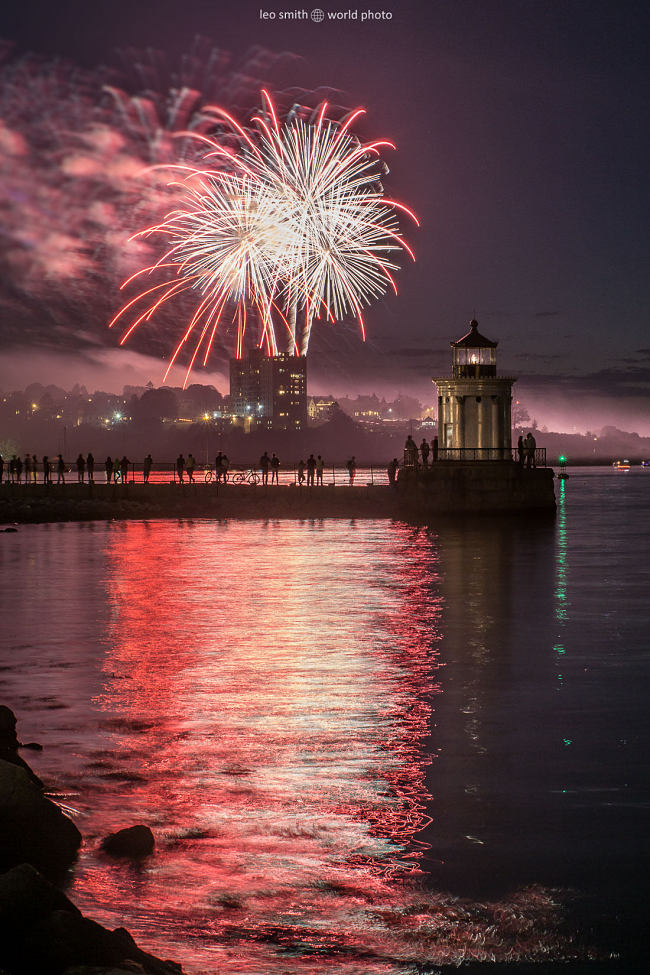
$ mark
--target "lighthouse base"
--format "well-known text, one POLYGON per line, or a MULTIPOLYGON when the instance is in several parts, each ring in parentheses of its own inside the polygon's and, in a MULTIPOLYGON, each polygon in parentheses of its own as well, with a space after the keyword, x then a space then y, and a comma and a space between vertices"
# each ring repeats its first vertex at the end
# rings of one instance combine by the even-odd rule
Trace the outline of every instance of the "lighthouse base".
POLYGON ((478 461, 474 462, 439 462, 427 468, 404 468, 400 471, 397 485, 401 510, 423 517, 440 512, 473 513, 531 511, 554 511, 556 506, 554 488, 554 471, 550 468, 525 469, 513 462, 478 461))

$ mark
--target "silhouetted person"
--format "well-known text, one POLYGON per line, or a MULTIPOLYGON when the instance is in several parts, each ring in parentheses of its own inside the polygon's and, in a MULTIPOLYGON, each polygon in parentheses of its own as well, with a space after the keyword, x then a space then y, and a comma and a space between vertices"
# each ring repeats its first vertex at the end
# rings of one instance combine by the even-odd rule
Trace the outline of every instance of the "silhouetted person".
POLYGON ((396 457, 392 459, 389 463, 387 467, 387 472, 390 486, 396 486, 396 479, 397 471, 399 467, 399 463, 396 457))
POLYGON ((94 483, 94 458, 93 454, 89 452, 86 459, 86 467, 88 478, 88 483, 94 483))
POLYGON ((428 465, 428 460, 430 452, 430 448, 427 440, 423 438, 420 447, 420 452, 422 460, 422 465, 427 468, 428 465))
POLYGON ((26 453, 24 463, 25 481, 26 485, 30 483, 31 477, 31 458, 29 454, 26 453))
POLYGON ((226 454, 224 452, 221 457, 220 468, 221 475, 224 484, 227 483, 228 474, 229 468, 229 460, 226 454))
POLYGON ((314 486, 314 481, 316 466, 316 461, 312 452, 309 457, 307 461, 307 486, 314 486))
POLYGON ((43 456, 43 471, 44 485, 51 485, 51 465, 48 456, 43 456))
POLYGON ((317 455, 316 464, 316 481, 317 485, 323 485, 323 479, 324 469, 325 463, 321 456, 322 455, 317 455))
POLYGON ((176 460, 176 469, 179 481, 182 485, 184 479, 185 459, 181 453, 176 460))
POLYGON ((62 455, 59 452, 57 462, 57 484, 65 483, 65 463, 62 455))
POLYGON ((16 482, 16 455, 12 455, 8 467, 9 479, 12 484, 16 482))
POLYGON ((78 480, 81 484, 84 482, 85 472, 85 460, 82 454, 80 453, 77 458, 76 463, 78 475, 78 480))
POLYGON ((21 458, 17 455, 15 462, 16 481, 19 485, 21 483, 22 477, 23 463, 21 458))
POLYGON ((270 460, 271 478, 271 484, 275 483, 279 485, 279 476, 280 460, 274 452, 270 460))
POLYGON ((529 469, 536 467, 535 453, 536 447, 536 441, 532 433, 530 431, 524 441, 524 445, 526 460, 526 467, 529 469))
POLYGON ((348 471, 349 477, 349 485, 352 486, 355 478, 357 467, 355 456, 352 456, 347 462, 346 466, 348 471))
POLYGON ((270 459, 266 450, 260 458, 259 464, 261 472, 262 482, 264 485, 268 484, 268 476, 270 464, 270 459))
POLYGON ((520 433, 517 443, 517 447, 518 463, 520 467, 524 466, 525 449, 524 444, 523 437, 520 433))
POLYGON ((432 441, 432 463, 436 463, 438 459, 439 449, 439 442, 437 434, 432 441))
POLYGON ((194 473, 196 462, 191 452, 190 454, 189 452, 186 464, 186 469, 189 483, 194 483, 194 473))
POLYGON ((405 443, 404 452, 404 457, 406 465, 417 467, 418 459, 418 448, 411 435, 409 434, 405 443))
POLYGON ((125 454, 120 461, 120 471, 122 483, 126 483, 128 478, 128 470, 130 462, 125 454))
POLYGON ((221 468, 222 452, 221 451, 216 455, 215 462, 215 473, 216 481, 219 482, 221 481, 221 468))
POLYGON ((149 483, 149 479, 153 463, 151 454, 149 454, 144 458, 143 469, 143 477, 144 483, 149 483))
POLYGON ((300 459, 298 463, 297 468, 298 484, 301 485, 305 482, 305 468, 306 466, 304 460, 300 459))
POLYGON ((36 455, 32 455, 32 475, 33 483, 37 484, 38 480, 38 461, 36 455))
POLYGON ((114 465, 111 457, 107 456, 104 467, 105 467, 106 481, 107 484, 110 484, 113 473, 114 465))

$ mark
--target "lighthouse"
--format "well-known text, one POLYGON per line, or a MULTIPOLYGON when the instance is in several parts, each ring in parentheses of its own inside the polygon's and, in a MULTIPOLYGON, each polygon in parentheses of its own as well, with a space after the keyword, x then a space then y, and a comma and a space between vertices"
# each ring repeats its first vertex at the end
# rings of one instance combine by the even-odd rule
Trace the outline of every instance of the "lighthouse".
POLYGON ((452 354, 452 377, 432 379, 438 390, 438 420, 440 459, 456 460, 511 460, 511 418, 512 386, 517 378, 497 376, 497 343, 479 333, 477 320, 471 320, 469 332, 455 342, 451 342, 452 354))

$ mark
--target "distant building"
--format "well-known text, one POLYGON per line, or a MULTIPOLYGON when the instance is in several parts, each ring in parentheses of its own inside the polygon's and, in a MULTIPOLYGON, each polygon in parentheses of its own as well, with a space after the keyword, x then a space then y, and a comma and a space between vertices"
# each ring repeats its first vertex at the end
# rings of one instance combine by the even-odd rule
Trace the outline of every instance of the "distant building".
POLYGON ((277 430, 301 430, 307 423, 306 357, 284 353, 269 357, 261 349, 252 349, 246 359, 230 359, 230 396, 233 415, 249 427, 259 426, 277 430))
POLYGON ((310 396, 307 401, 307 415, 313 424, 325 423, 330 420, 339 407, 337 401, 330 396, 310 396))
POLYGON ((511 410, 513 377, 497 377, 496 343, 479 334, 477 321, 471 320, 469 332, 456 342, 452 342, 452 378, 434 378, 438 391, 438 425, 441 449, 448 451, 449 458, 460 457, 489 460, 509 458, 511 449, 511 410))

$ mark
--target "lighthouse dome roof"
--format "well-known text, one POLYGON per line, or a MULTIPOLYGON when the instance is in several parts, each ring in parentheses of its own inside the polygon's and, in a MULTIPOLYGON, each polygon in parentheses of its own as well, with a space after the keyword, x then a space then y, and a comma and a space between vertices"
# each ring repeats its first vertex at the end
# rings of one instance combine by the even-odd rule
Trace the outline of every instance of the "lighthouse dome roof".
POLYGON ((457 341, 450 343, 453 348, 461 348, 465 347, 478 348, 497 348, 498 342, 490 340, 481 334, 478 330, 478 323, 474 318, 470 323, 470 331, 457 341))

